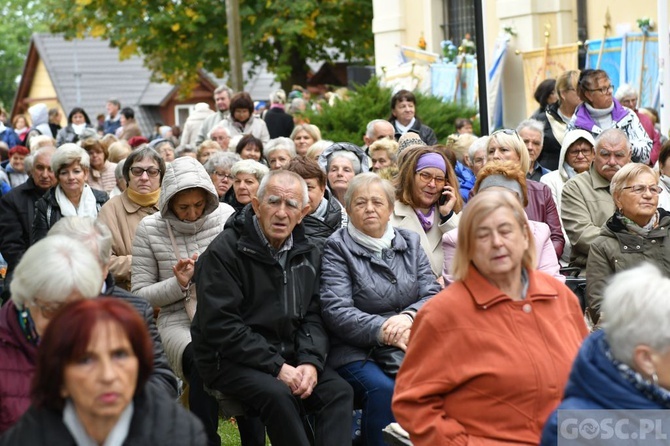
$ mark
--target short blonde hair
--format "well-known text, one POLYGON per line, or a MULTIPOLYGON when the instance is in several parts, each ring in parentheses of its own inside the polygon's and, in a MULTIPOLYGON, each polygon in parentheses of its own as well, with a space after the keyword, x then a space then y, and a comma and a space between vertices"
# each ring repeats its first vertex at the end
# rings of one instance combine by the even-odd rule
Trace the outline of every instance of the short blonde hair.
POLYGON ((119 140, 110 144, 108 149, 109 155, 108 159, 110 162, 117 163, 122 160, 128 157, 132 151, 131 147, 126 140, 119 140))
POLYGON ((376 141, 369 146, 369 151, 370 155, 378 151, 386 151, 390 160, 396 163, 398 150, 399 145, 397 141, 387 138, 385 138, 380 140, 376 141))
POLYGON ((503 129, 492 133, 489 137, 487 144, 487 148, 486 152, 488 161, 489 149, 493 141, 501 146, 513 149, 516 152, 520 159, 520 166, 523 172, 528 172, 530 167, 530 158, 528 150, 525 144, 516 131, 507 129, 503 129))
POLYGON ((54 153, 51 160, 51 165, 53 173, 58 177, 60 170, 65 167, 69 166, 74 163, 79 163, 82 168, 89 170, 90 168, 90 157, 86 150, 75 144, 71 143, 67 143, 60 146, 54 153))
POLYGON ((610 193, 614 198, 618 198, 625 187, 628 185, 630 181, 635 180, 640 174, 647 173, 653 175, 657 184, 659 180, 659 174, 650 167, 644 164, 638 163, 628 163, 615 173, 610 183, 610 193))
POLYGON ((523 208, 513 192, 493 190, 480 192, 469 201, 462 214, 459 224, 456 251, 451 267, 454 280, 463 280, 467 277, 475 248, 476 231, 480 223, 494 211, 501 208, 506 208, 512 211, 514 218, 521 230, 525 232, 528 239, 528 247, 523 254, 522 266, 527 269, 535 269, 536 261, 536 254, 534 244, 534 239, 523 208))

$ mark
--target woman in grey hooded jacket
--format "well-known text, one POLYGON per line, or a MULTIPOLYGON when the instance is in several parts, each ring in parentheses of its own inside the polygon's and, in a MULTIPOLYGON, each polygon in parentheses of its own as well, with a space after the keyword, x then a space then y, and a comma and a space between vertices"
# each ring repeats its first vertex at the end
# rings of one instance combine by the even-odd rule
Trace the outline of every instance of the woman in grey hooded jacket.
POLYGON ((203 391, 202 381, 197 371, 191 345, 190 326, 196 299, 195 285, 191 280, 198 255, 205 251, 209 244, 223 229, 226 221, 233 212, 233 208, 220 202, 212 181, 202 165, 192 157, 181 157, 167 165, 161 188, 158 213, 148 216, 139 223, 133 244, 132 281, 132 292, 147 299, 155 307, 161 308, 156 322, 169 361, 175 373, 190 384, 189 407, 201 420, 205 426, 210 444, 221 444, 216 431, 218 416, 218 405, 215 399, 203 391))

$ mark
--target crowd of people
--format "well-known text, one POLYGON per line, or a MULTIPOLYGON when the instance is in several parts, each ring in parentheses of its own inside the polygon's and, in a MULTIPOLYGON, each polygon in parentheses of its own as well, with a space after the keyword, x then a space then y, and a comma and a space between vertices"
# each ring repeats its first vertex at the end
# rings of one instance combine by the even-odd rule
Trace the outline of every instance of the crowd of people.
POLYGON ((541 107, 526 121, 476 137, 469 117, 455 121, 456 132, 443 142, 417 115, 417 97, 407 89, 394 92, 387 117, 369 121, 359 141, 333 141, 294 111, 306 105, 300 95, 272 92, 269 109, 257 115, 251 95, 221 86, 213 94, 216 111, 197 103, 181 130, 161 125, 153 135, 143 135, 131 109, 109 99, 106 117, 93 124, 85 109, 73 108, 60 129, 61 116, 39 103, 0 128, 9 157, 0 175, 0 253, 7 263, 0 325, 0 445, 57 443, 84 445, 158 444, 222 445, 218 430, 221 412, 236 418, 242 446, 282 445, 384 445, 386 431, 403 432, 414 445, 459 444, 556 444, 560 437, 557 409, 668 409, 670 398, 665 294, 670 292, 670 206, 670 144, 637 105, 637 91, 627 84, 616 91, 604 70, 570 71, 540 84, 535 96, 541 107))

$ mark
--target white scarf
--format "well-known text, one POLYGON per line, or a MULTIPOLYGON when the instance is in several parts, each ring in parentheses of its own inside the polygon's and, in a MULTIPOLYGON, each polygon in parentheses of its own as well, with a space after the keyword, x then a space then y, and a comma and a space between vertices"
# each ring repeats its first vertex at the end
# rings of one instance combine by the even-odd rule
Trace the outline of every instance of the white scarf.
POLYGON ((416 118, 412 118, 412 119, 408 124, 407 126, 403 126, 396 118, 395 125, 398 131, 402 134, 404 134, 413 127, 414 123, 415 125, 416 118))
MULTIPOLYGON (((63 410, 63 422, 73 437, 77 446, 97 446, 97 442, 89 436, 77 415, 74 405, 70 399, 68 399, 63 410)), ((122 446, 128 435, 134 410, 134 405, 132 401, 121 414, 115 425, 109 433, 102 446, 122 446)))
POLYGON ((585 102, 585 106, 591 117, 599 126, 603 130, 611 128, 613 124, 612 113, 613 107, 614 109, 614 104, 607 108, 603 109, 596 109, 585 102))
POLYGON ((83 124, 71 124, 71 126, 73 130, 76 135, 81 135, 81 134, 85 127, 86 129, 86 125, 85 123, 83 124))
POLYGON ((75 208, 73 204, 61 189, 60 185, 56 186, 55 197, 60 209, 63 217, 74 216, 97 218, 98 212, 96 199, 89 185, 85 184, 83 189, 78 208, 75 208))
POLYGON ((392 241, 395 236, 395 232, 389 221, 384 234, 383 234, 381 238, 377 238, 367 235, 360 231, 349 221, 347 228, 348 233, 355 242, 371 251, 374 256, 381 259, 383 249, 390 249, 392 245, 392 241))

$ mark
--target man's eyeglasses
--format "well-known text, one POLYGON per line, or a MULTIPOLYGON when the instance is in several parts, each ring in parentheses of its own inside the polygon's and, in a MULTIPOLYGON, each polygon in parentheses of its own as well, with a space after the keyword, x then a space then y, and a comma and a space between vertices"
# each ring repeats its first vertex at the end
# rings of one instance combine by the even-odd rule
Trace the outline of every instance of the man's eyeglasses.
POLYGON ((602 88, 590 89, 585 88, 585 90, 589 91, 590 92, 599 92, 604 95, 613 92, 614 88, 613 84, 602 88))
POLYGON ((444 177, 435 176, 427 172, 418 172, 419 177, 424 184, 429 184, 430 182, 434 180, 437 187, 442 186, 446 183, 446 178, 444 177))
POLYGON ((215 171, 214 174, 217 177, 221 179, 226 179, 230 181, 234 180, 234 177, 231 175, 224 172, 215 171))
POLYGON ((152 167, 145 169, 141 167, 132 167, 129 169, 132 175, 136 177, 141 177, 145 171, 149 177, 155 177, 159 175, 160 174, 160 170, 154 167, 152 167))
POLYGON ((632 185, 634 186, 623 187, 624 190, 629 190, 633 193, 638 195, 642 195, 645 191, 649 190, 652 195, 658 195, 662 192, 662 188, 657 185, 649 185, 651 186, 643 185, 632 185))

